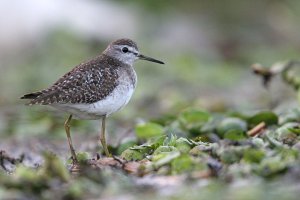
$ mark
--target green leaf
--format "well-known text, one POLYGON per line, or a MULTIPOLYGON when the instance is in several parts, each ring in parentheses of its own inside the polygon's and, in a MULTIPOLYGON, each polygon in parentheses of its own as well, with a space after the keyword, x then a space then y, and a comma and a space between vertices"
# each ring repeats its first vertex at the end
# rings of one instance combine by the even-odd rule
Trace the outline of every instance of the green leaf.
POLYGON ((126 150, 122 152, 121 157, 122 158, 128 161, 142 160, 144 157, 143 153, 140 152, 136 150, 130 149, 126 149, 126 150))
POLYGON ((216 149, 219 149, 219 145, 216 143, 203 143, 201 144, 200 144, 191 149, 189 153, 194 156, 198 156, 205 155, 208 153, 214 154, 216 149))
POLYGON ((231 130, 227 131, 224 135, 224 138, 227 139, 234 141, 237 141, 242 140, 247 138, 245 134, 246 133, 241 130, 237 130, 237 129, 235 130, 231 130))
POLYGON ((188 153, 191 149, 191 147, 195 146, 195 145, 191 143, 188 139, 181 137, 182 138, 178 138, 176 141, 175 147, 181 152, 184 153, 188 153))
POLYGON ((247 126, 246 122, 238 118, 237 118, 229 117, 231 118, 227 118, 223 119, 217 127, 217 133, 221 136, 225 136, 226 133, 232 131, 238 131, 236 132, 229 133, 228 137, 230 137, 227 139, 234 138, 232 139, 237 139, 237 135, 241 135, 237 132, 244 132, 247 130, 247 126))
POLYGON ((148 155, 152 153, 154 150, 153 146, 145 144, 142 144, 144 145, 130 147, 130 148, 128 149, 137 151, 143 154, 148 154, 148 155))
POLYGON ((201 110, 193 109, 189 109, 184 111, 179 115, 178 119, 180 123, 181 126, 186 129, 189 130, 197 129, 198 130, 207 122, 208 122, 211 117, 211 116, 208 112, 201 110))
POLYGON ((284 125, 284 127, 285 127, 291 132, 297 134, 295 135, 300 135, 300 124, 295 122, 293 123, 291 122, 284 125))
POLYGON ((300 130, 296 127, 299 127, 299 124, 294 122, 289 122, 291 123, 287 123, 276 130, 276 139, 285 144, 287 144, 291 146, 295 144, 297 141, 297 131, 300 130))
POLYGON ((265 154, 263 150, 257 149, 248 149, 248 150, 244 152, 243 160, 247 161, 245 162, 254 163, 258 163, 264 158, 265 154))
POLYGON ((191 157, 185 154, 183 154, 173 160, 172 159, 171 165, 172 169, 172 173, 176 173, 175 174, 186 172, 192 170, 194 166, 193 167, 193 162, 191 157))
POLYGON ((161 125, 154 123, 150 122, 148 123, 137 125, 135 129, 136 135, 139 139, 148 139, 153 137, 160 136, 164 135, 164 129, 161 125))
POLYGON ((236 146, 238 147, 232 146, 227 146, 229 147, 225 147, 218 150, 219 151, 218 153, 220 157, 221 161, 227 164, 232 164, 240 161, 243 156, 243 154, 247 149, 248 151, 248 147, 236 146))
POLYGON ((177 150, 176 152, 174 149, 174 151, 162 153, 158 154, 154 156, 153 155, 152 161, 153 159, 153 164, 154 168, 158 168, 164 165, 168 164, 174 159, 180 156, 180 152, 177 150))
POLYGON ((262 111, 248 118, 248 120, 247 120, 250 125, 254 126, 262 122, 265 122, 267 126, 268 125, 274 125, 278 124, 278 117, 274 112, 268 111, 262 111))
POLYGON ((177 138, 177 136, 172 134, 171 134, 170 138, 169 136, 166 137, 163 143, 164 146, 175 146, 177 138))
POLYGON ((123 142, 119 147, 118 145, 117 151, 117 155, 119 155, 124 151, 127 149, 136 145, 136 141, 134 140, 129 140, 125 142, 123 142))
POLYGON ((153 155, 157 155, 163 153, 168 153, 174 151, 178 151, 178 149, 176 147, 172 146, 161 146, 159 147, 154 151, 153 155))
POLYGON ((230 150, 224 150, 221 155, 220 157, 221 161, 227 164, 232 164, 239 161, 241 157, 240 155, 235 152, 230 150))
POLYGON ((156 137, 148 139, 147 143, 137 146, 130 147, 129 149, 133 150, 137 150, 138 151, 144 155, 149 155, 153 153, 155 149, 156 149, 162 145, 163 145, 164 141, 166 140, 166 136, 159 136, 161 137, 156 137))
POLYGON ((262 160, 260 164, 255 170, 259 175, 266 177, 270 177, 284 171, 287 167, 287 163, 283 162, 279 155, 274 157, 269 157, 262 160))

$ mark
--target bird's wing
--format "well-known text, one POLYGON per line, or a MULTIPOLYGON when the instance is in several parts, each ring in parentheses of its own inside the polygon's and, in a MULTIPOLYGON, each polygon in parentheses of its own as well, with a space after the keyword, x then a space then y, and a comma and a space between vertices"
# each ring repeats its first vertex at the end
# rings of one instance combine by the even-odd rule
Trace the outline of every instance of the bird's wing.
POLYGON ((109 95, 117 84, 118 74, 116 70, 109 66, 109 63, 103 64, 96 59, 79 65, 69 72, 62 77, 51 86, 49 88, 33 93, 25 95, 20 98, 27 99, 32 99, 29 103, 29 105, 37 104, 46 105, 54 104, 59 103, 63 104, 68 103, 74 104, 83 103, 93 103, 102 99, 109 95))

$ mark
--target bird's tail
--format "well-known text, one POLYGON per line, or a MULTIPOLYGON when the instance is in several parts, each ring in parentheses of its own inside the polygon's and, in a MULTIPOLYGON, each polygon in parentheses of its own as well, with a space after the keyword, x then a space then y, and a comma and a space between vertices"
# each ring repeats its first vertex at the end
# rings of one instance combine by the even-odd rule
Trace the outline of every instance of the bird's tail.
POLYGON ((22 99, 34 99, 38 97, 38 96, 42 94, 41 92, 36 92, 32 93, 26 94, 19 98, 22 99))

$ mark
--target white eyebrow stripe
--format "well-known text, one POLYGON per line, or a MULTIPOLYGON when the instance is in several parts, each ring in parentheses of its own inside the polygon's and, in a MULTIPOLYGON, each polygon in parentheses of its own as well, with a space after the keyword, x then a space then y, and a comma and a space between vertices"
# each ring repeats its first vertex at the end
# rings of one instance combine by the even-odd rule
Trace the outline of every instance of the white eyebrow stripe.
POLYGON ((124 45, 125 46, 122 48, 127 47, 129 52, 133 53, 134 55, 138 55, 139 53, 135 48, 130 46, 124 45))
POLYGON ((124 47, 128 48, 128 52, 132 53, 137 56, 138 54, 139 56, 139 53, 137 49, 131 46, 125 45, 119 45, 120 51, 121 49, 121 52, 124 47))
POLYGON ((136 55, 139 53, 135 48, 131 47, 130 46, 129 51, 136 55))

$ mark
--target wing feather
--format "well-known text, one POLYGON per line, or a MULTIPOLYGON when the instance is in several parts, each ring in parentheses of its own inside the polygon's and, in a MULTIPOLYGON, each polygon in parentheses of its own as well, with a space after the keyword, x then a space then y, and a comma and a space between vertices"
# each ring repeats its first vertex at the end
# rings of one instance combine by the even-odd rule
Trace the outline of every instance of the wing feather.
POLYGON ((104 54, 94 59, 85 63, 79 65, 59 79, 53 85, 46 89, 37 92, 24 95, 21 99, 32 99, 29 103, 29 105, 37 104, 48 105, 60 103, 61 104, 65 104, 69 103, 74 104, 84 103, 87 104, 96 102, 104 98, 110 94, 117 84, 118 78, 118 70, 116 70, 111 66, 115 66, 119 64, 114 60, 109 57, 103 58, 104 54))

